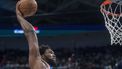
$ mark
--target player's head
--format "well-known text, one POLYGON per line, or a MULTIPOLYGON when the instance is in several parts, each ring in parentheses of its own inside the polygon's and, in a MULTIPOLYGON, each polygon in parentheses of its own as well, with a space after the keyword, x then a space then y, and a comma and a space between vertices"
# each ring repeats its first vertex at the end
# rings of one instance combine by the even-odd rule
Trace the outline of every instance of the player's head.
POLYGON ((40 52, 41 55, 43 60, 44 60, 50 64, 51 65, 55 65, 56 63, 56 56, 53 50, 47 45, 41 45, 40 52))

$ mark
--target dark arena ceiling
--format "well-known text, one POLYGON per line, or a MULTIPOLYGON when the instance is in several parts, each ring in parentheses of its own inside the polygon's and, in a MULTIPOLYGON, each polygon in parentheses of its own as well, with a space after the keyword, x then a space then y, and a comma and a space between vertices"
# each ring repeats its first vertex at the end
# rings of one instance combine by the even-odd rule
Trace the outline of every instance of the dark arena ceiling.
MULTIPOLYGON (((102 1, 103 0, 37 0, 38 5, 38 9, 37 13, 33 16, 26 19, 29 21, 34 25, 36 26, 49 25, 104 25, 104 23, 102 15, 99 10, 101 8, 99 7, 102 1)), ((9 28, 13 28, 18 27, 18 25, 15 13, 15 7, 18 0, 0 0, 0 25, 2 30, 2 28, 6 29, 9 28)))

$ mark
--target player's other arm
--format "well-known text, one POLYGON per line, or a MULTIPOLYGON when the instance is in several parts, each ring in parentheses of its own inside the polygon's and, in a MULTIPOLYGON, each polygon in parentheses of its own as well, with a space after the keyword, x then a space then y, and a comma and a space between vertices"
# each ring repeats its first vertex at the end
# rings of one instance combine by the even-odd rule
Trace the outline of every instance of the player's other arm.
POLYGON ((17 18, 23 30, 28 42, 29 46, 29 64, 30 66, 34 65, 34 61, 36 60, 39 55, 40 57, 39 49, 37 36, 34 29, 32 25, 21 16, 21 14, 17 8, 16 7, 16 12, 17 18))

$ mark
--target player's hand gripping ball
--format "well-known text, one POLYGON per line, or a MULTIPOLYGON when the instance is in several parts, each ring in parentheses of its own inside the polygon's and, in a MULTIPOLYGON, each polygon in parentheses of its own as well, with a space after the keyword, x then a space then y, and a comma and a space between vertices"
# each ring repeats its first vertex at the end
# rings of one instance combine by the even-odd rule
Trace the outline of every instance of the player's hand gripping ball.
POLYGON ((37 2, 34 0, 20 0, 18 4, 17 2, 18 6, 17 7, 20 12, 24 18, 25 17, 32 16, 36 13, 37 9, 37 2))

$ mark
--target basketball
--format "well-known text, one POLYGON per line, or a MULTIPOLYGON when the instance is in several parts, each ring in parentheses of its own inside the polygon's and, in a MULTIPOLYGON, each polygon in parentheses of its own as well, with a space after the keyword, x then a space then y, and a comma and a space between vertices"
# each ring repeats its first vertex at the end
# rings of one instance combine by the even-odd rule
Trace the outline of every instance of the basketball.
POLYGON ((37 4, 35 0, 20 0, 19 2, 18 9, 23 16, 26 17, 31 16, 35 14, 37 10, 37 4))

